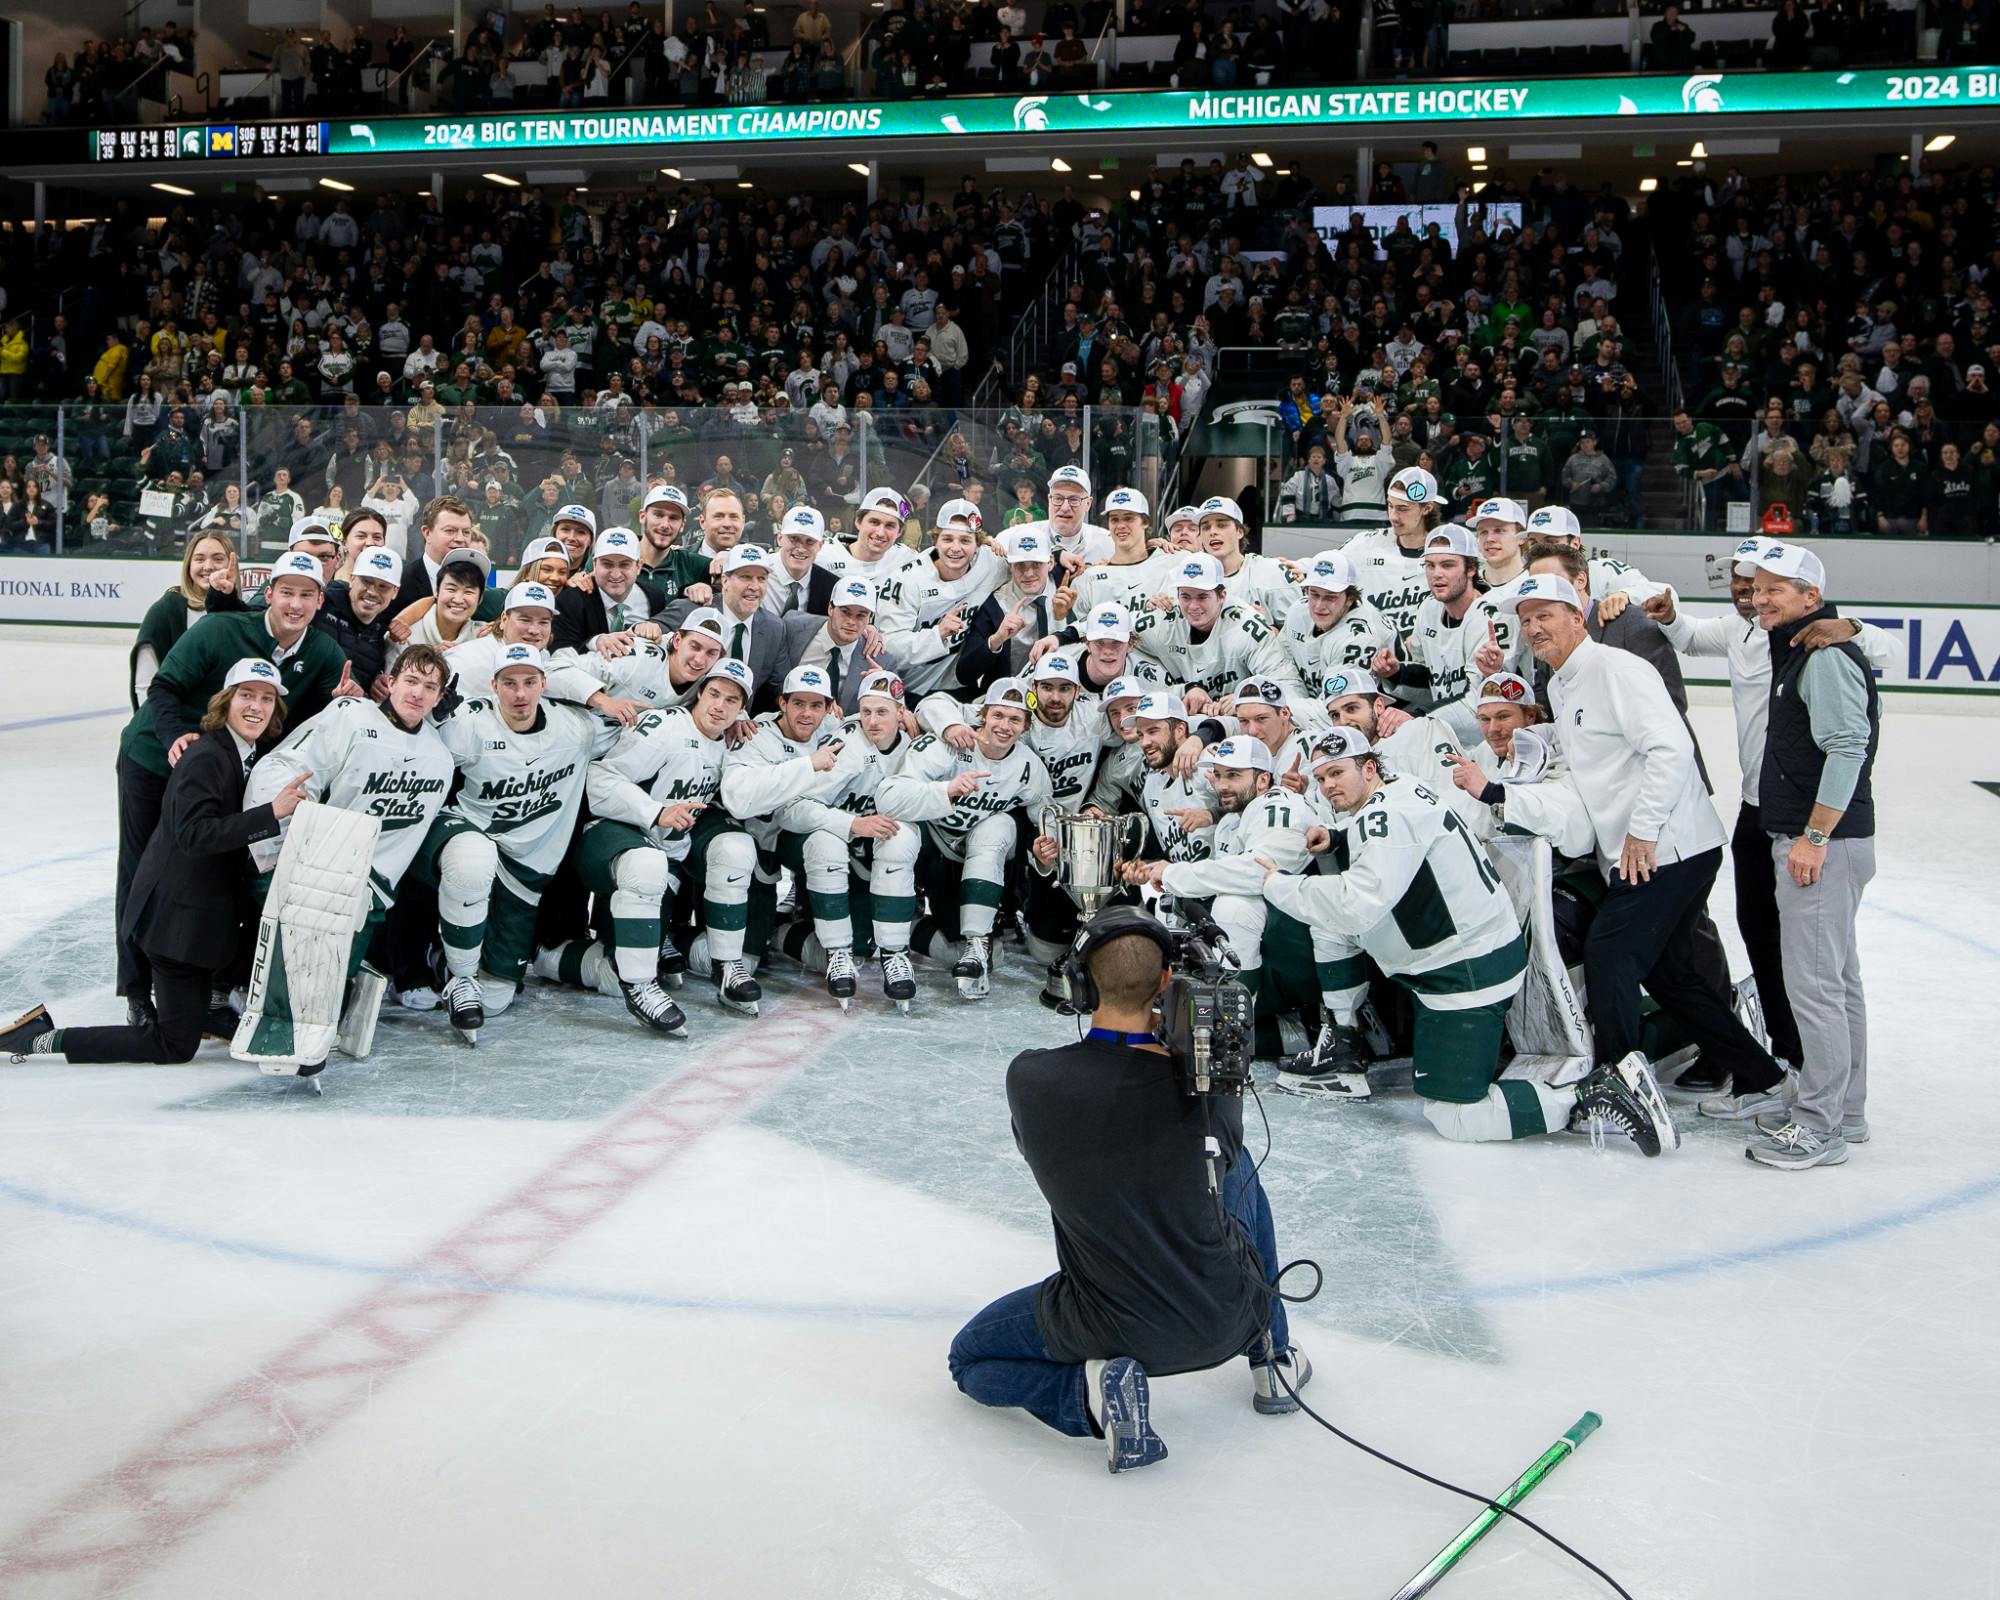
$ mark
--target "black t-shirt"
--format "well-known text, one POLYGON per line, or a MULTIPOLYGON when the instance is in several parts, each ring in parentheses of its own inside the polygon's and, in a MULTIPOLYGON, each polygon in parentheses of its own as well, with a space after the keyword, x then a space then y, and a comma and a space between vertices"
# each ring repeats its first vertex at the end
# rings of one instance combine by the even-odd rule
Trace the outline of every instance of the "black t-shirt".
MULTIPOLYGON (((1007 1088, 1016 1141, 1051 1208, 1060 1270, 1043 1282, 1036 1303, 1037 1325, 1052 1356, 1066 1362, 1129 1355, 1155 1375, 1209 1368, 1240 1354, 1268 1320, 1265 1297, 1249 1279, 1260 1275, 1254 1249, 1240 1225, 1219 1212, 1206 1184, 1203 1103, 1182 1093, 1169 1058, 1156 1052, 1096 1040, 1024 1053, 1009 1065, 1007 1088)), ((1230 1169, 1243 1145, 1241 1101, 1220 1096, 1209 1103, 1208 1121, 1221 1146, 1217 1180, 1230 1169)))

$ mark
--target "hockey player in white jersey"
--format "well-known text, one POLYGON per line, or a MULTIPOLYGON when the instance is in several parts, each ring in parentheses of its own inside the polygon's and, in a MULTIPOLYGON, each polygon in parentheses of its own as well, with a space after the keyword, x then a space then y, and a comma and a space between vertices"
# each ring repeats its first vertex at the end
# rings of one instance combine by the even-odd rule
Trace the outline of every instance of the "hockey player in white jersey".
POLYGON ((1269 908, 1262 893, 1266 862, 1282 872, 1302 872, 1308 868, 1307 830, 1313 823, 1302 795, 1277 785, 1271 754, 1263 741, 1242 733, 1209 746, 1203 754, 1202 776, 1213 794, 1217 816, 1211 857, 1193 862, 1139 862, 1127 877, 1182 900, 1208 901, 1212 918, 1222 930, 1245 983, 1255 998, 1258 1034, 1274 1041, 1278 1016, 1316 1010, 1310 938, 1296 920, 1269 908), (1267 960, 1267 930, 1273 935, 1267 960))
POLYGON ((1181 683, 1187 710, 1198 711, 1246 676, 1270 676, 1296 685, 1297 678, 1273 628, 1257 614, 1230 603, 1220 561, 1203 552, 1180 557, 1172 573, 1176 605, 1167 612, 1147 612, 1134 620, 1133 651, 1154 660, 1169 681, 1181 683))
POLYGON ((861 903, 880 960, 885 997, 906 1013, 917 991, 909 951, 916 904, 915 875, 921 844, 920 827, 879 814, 875 799, 884 776, 898 768, 914 740, 904 729, 905 686, 893 672, 871 671, 860 685, 856 714, 846 721, 835 759, 808 791, 776 808, 779 861, 799 876, 810 918, 787 933, 786 949, 806 967, 824 970, 827 990, 846 1010, 855 992, 857 972, 856 900, 861 903))
POLYGON ((508 590, 501 616, 491 629, 447 648, 447 660, 453 671, 452 693, 463 699, 491 698, 493 672, 506 648, 515 643, 546 652, 552 636, 556 602, 554 592, 540 583, 523 583, 508 590))
POLYGON ((578 875, 608 910, 611 950, 591 941, 573 941, 538 952, 534 965, 538 976, 618 995, 643 1025, 677 1036, 685 1035, 685 1015, 665 990, 680 985, 686 962, 665 931, 665 914, 678 888, 678 867, 687 859, 696 822, 713 803, 720 784, 726 733, 745 714, 754 685, 748 667, 737 661, 717 661, 709 667, 687 707, 644 712, 588 769, 585 789, 594 816, 579 837, 574 851, 578 875))
MULTIPOLYGON (((1664 587, 1646 578, 1642 572, 1624 562, 1605 556, 1588 557, 1588 580, 1592 593, 1601 598, 1615 592, 1629 594, 1635 603, 1641 603, 1664 592, 1664 587)), ((1546 538, 1561 540, 1579 551, 1584 551, 1582 531, 1576 515, 1565 507, 1550 505, 1538 508, 1529 516, 1525 530, 1525 539, 1546 538)))
POLYGON ((1205 720, 1200 731, 1221 736, 1241 734, 1261 742, 1272 757, 1273 787, 1304 795, 1310 787, 1310 746, 1313 738, 1331 725, 1331 718, 1319 702, 1296 703, 1288 686, 1272 678, 1253 677, 1244 679, 1223 703, 1228 715, 1205 720))
POLYGON ((1071 577, 1068 584, 1076 597, 1074 610, 1082 614, 1111 603, 1135 612, 1149 608, 1164 609, 1171 601, 1168 573, 1172 564, 1171 552, 1153 549, 1150 537, 1150 506, 1145 496, 1136 489, 1119 487, 1108 493, 1102 513, 1112 541, 1112 551, 1105 561, 1071 577), (1164 603, 1153 608, 1156 598, 1164 603))
POLYGON ((1008 576, 1007 565, 997 552, 979 542, 984 520, 969 500, 946 501, 937 514, 933 545, 917 559, 879 584, 875 622, 892 656, 898 661, 906 693, 927 693, 951 681, 971 617, 1008 576))
POLYGON ((1464 738, 1447 719, 1430 715, 1414 715, 1392 704, 1379 682, 1367 671, 1336 673, 1326 684, 1325 708, 1334 723, 1355 729, 1368 739, 1382 766, 1391 775, 1420 781, 1442 794, 1464 822, 1473 822, 1474 803, 1452 784, 1456 761, 1478 742, 1474 718, 1475 735, 1464 738))
POLYGON ((1322 551, 1306 563, 1300 579, 1301 603, 1293 607, 1278 640, 1307 695, 1320 698, 1328 674, 1341 669, 1367 669, 1378 650, 1395 645, 1396 635, 1385 618, 1361 597, 1351 563, 1339 551, 1322 551))
POLYGON ((1499 604, 1527 574, 1524 552, 1529 511, 1516 500, 1495 496, 1478 503, 1468 520, 1481 556, 1481 573, 1487 589, 1475 606, 1489 639, 1474 648, 1475 671, 1487 674, 1502 672, 1532 675, 1532 659, 1521 636, 1517 616, 1499 604))
POLYGON ((1300 596, 1294 565, 1277 558, 1247 551, 1248 527, 1238 501, 1217 495, 1204 501, 1200 508, 1199 532, 1206 552, 1220 561, 1232 603, 1255 610, 1274 630, 1282 630, 1300 596))
MULTIPOLYGON (((1290 875, 1266 860, 1265 899, 1311 928, 1324 1003, 1348 1049, 1345 1061, 1358 1064, 1357 1015, 1367 987, 1369 961, 1412 994, 1414 1086, 1428 1119, 1445 1137, 1460 1141, 1507 1140, 1604 1122, 1624 1130, 1649 1157, 1679 1144, 1666 1103, 1641 1055, 1596 1068, 1577 1086, 1554 1088, 1529 1079, 1499 1079, 1506 1012, 1524 977, 1525 952, 1515 911, 1484 849, 1436 791, 1414 779, 1389 777, 1369 742, 1356 730, 1342 727, 1322 740, 1320 779, 1346 821, 1347 863, 1336 875, 1290 875)), ((1280 1087, 1306 1095, 1340 1090, 1327 1080, 1353 1065, 1330 1065, 1318 1074, 1280 1073, 1280 1087)))
POLYGON ((1165 517, 1161 530, 1167 552, 1174 554, 1203 551, 1203 546, 1199 531, 1199 507, 1185 505, 1176 508, 1165 517))
POLYGON ((1080 466, 1072 464, 1056 468, 1048 481, 1046 501, 1049 513, 1046 519, 1016 524, 1009 532, 1031 531, 1042 536, 1054 553, 1061 574, 1067 578, 1086 568, 1112 559, 1116 549, 1109 529, 1087 521, 1094 496, 1089 476, 1080 466))
POLYGON ((431 826, 411 870, 437 887, 442 946, 433 964, 452 1026, 472 1044, 488 1016, 500 1014, 513 1002, 534 949, 534 927, 541 896, 569 849, 591 759, 611 747, 618 727, 578 708, 545 700, 546 666, 543 653, 526 645, 509 645, 495 667, 493 699, 463 701, 437 728, 465 778, 457 795, 431 826))
POLYGON ((1418 610, 1430 593, 1421 568, 1425 536, 1443 513, 1442 499, 1434 476, 1422 467, 1407 467, 1394 474, 1387 492, 1387 526, 1355 535, 1340 550, 1350 563, 1364 599, 1383 615, 1399 637, 1409 634, 1418 610))
POLYGON ((551 699, 581 705, 623 725, 633 726, 644 712, 689 705, 709 671, 722 656, 724 645, 724 614, 711 607, 697 607, 682 618, 672 633, 659 641, 636 638, 627 652, 608 657, 595 650, 565 650, 551 659, 546 693, 551 699))
POLYGON ((1036 818, 1052 792, 1041 760, 1022 743, 1030 713, 1030 687, 1024 679, 1009 676, 992 683, 984 693, 971 749, 960 750, 933 734, 919 736, 898 772, 885 778, 877 791, 877 810, 897 820, 924 825, 918 877, 929 905, 929 919, 947 939, 954 919, 963 944, 953 970, 962 999, 984 1000, 990 989, 992 935, 1010 861, 1017 847, 1017 813, 1036 818))
POLYGON ((909 503, 898 490, 884 487, 869 491, 859 502, 855 516, 855 537, 850 545, 831 542, 822 549, 816 562, 839 577, 862 577, 881 585, 920 559, 918 552, 901 542, 906 522, 912 513, 909 503))
POLYGON ((1465 698, 1476 669, 1472 659, 1478 646, 1492 644, 1490 615, 1477 610, 1477 544, 1469 531, 1457 523, 1445 523, 1425 536, 1423 568, 1430 595, 1419 608, 1413 625, 1399 645, 1380 650, 1370 665, 1379 680, 1395 683, 1400 693, 1428 702, 1431 713, 1445 720, 1463 740, 1472 738, 1477 728, 1465 698))
POLYGON ((1176 770, 1176 758, 1191 736, 1184 702, 1169 690, 1144 694, 1132 710, 1144 771, 1139 800, 1151 828, 1152 845, 1148 857, 1172 862, 1202 861, 1211 857, 1217 812, 1214 793, 1198 773, 1184 778, 1176 770))

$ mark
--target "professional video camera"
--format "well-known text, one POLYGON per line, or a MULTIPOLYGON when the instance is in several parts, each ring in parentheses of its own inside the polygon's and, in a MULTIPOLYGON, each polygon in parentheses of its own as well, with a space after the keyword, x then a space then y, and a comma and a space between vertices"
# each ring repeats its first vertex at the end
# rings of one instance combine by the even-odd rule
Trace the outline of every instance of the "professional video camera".
POLYGON ((1093 949, 1114 938, 1138 934, 1154 941, 1172 974, 1155 1004, 1157 1037, 1178 1069, 1185 1091, 1194 1095, 1241 1095, 1250 1084, 1254 1028, 1253 995, 1235 975, 1235 961, 1227 952, 1220 928, 1205 916, 1191 925, 1171 924, 1136 907, 1108 907, 1081 926, 1063 963, 1075 1009, 1087 1013, 1097 1008, 1097 993, 1087 965, 1093 949))

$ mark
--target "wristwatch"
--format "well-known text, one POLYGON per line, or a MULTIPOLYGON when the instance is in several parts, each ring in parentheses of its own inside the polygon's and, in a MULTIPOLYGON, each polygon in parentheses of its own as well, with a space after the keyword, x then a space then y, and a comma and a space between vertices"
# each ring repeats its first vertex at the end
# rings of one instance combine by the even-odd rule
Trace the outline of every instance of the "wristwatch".
POLYGON ((1825 832, 1808 826, 1804 831, 1803 836, 1807 843, 1817 848, 1824 848, 1828 845, 1830 836, 1825 832))

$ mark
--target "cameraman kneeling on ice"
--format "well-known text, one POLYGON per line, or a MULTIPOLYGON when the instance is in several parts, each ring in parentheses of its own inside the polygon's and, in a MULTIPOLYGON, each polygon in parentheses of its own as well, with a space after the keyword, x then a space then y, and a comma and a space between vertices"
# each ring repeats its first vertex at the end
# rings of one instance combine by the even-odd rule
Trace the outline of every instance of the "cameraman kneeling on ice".
POLYGON ((1021 1053, 1010 1065, 1006 1087, 1016 1141, 1052 1211, 1059 1270, 1040 1284, 1008 1293, 975 1316, 953 1339, 948 1365, 960 1389, 984 1405, 1022 1407, 1063 1434, 1104 1438, 1111 1472, 1146 1466, 1168 1454, 1149 1420, 1148 1377, 1207 1369, 1242 1354, 1251 1362, 1254 1408, 1271 1415, 1298 1409, 1285 1384, 1298 1391, 1310 1379, 1310 1362, 1291 1346, 1283 1303, 1261 1286, 1276 1282, 1277 1260, 1272 1215, 1244 1141, 1240 1096, 1197 1097, 1185 1091, 1179 1068, 1155 1037, 1154 1002, 1168 986, 1170 937, 1158 920, 1132 907, 1101 911, 1078 937, 1072 955, 1089 977, 1072 992, 1097 991, 1089 1035, 1073 1045, 1021 1053), (1204 1144, 1212 1134, 1221 1149, 1211 1170, 1204 1144), (1222 1174, 1220 1205, 1211 1188, 1211 1171, 1222 1174), (1269 1365, 1274 1350, 1283 1384, 1269 1365))

